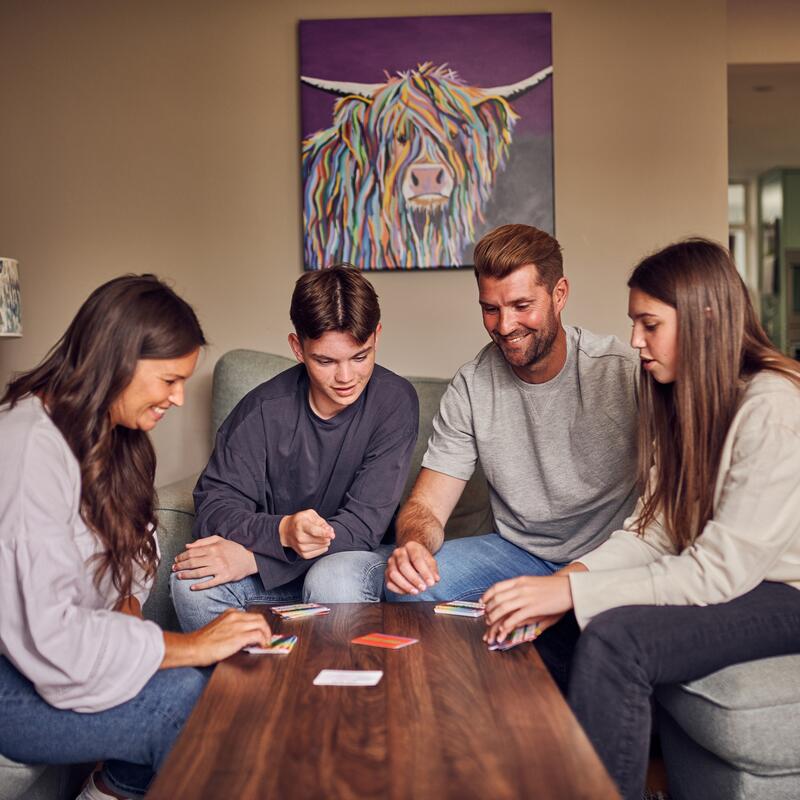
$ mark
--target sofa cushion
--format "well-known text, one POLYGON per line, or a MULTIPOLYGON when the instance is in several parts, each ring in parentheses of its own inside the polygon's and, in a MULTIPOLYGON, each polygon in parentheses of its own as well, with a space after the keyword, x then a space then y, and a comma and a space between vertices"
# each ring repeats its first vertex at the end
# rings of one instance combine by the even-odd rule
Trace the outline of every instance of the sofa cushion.
POLYGON ((759 660, 731 666, 690 683, 663 687, 658 690, 657 698, 676 722, 693 740, 723 760, 756 775, 780 775, 800 772, 800 749, 797 745, 797 721, 800 716, 800 654, 759 660))

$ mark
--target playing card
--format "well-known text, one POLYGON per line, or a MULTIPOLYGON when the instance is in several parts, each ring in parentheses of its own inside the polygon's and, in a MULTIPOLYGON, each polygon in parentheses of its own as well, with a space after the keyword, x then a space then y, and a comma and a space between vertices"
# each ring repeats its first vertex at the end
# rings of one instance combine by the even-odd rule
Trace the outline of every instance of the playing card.
POLYGON ((382 679, 383 672, 379 670, 374 671, 364 670, 342 670, 322 669, 313 682, 316 686, 374 686, 382 679))
POLYGON ((538 623, 534 623, 515 629, 507 639, 501 643, 496 642, 489 646, 489 650, 495 650, 504 651, 526 642, 532 641, 538 637, 541 631, 538 623))
POLYGON ((390 635, 377 632, 352 639, 352 644, 364 645, 383 648, 396 650, 418 642, 418 640, 413 638, 390 635))
POLYGON ((271 654, 282 655, 289 654, 299 638, 295 635, 286 636, 274 634, 271 638, 271 642, 269 646, 265 648, 253 646, 244 648, 245 652, 253 654, 271 654))
POLYGON ((471 617, 476 618, 484 615, 485 611, 484 603, 467 601, 449 601, 444 603, 439 604, 434 607, 434 612, 440 614, 471 617))
POLYGON ((307 603, 303 604, 296 604, 280 606, 273 606, 272 612, 284 619, 294 619, 322 614, 326 614, 330 612, 330 608, 316 603, 307 603))

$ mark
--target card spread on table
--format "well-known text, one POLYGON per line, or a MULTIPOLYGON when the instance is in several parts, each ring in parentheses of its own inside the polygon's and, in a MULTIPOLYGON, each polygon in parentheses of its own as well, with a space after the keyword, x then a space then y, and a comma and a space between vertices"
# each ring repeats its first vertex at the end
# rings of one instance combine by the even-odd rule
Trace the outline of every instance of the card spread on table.
POLYGON ((434 612, 440 614, 471 617, 476 618, 484 615, 485 611, 485 605, 479 602, 463 601, 450 601, 439 604, 434 607, 434 612))
POLYGON ((496 642, 489 646, 489 650, 495 650, 504 651, 526 642, 532 641, 540 635, 541 631, 540 627, 538 623, 533 623, 528 625, 516 628, 506 640, 500 643, 496 642))
POLYGON ((389 649, 399 649, 418 642, 417 639, 386 634, 378 632, 358 637, 352 640, 352 644, 364 645, 389 649))
POLYGON ((379 670, 372 671, 366 670, 344 670, 322 669, 313 682, 316 686, 374 686, 382 679, 383 672, 379 670))
POLYGON ((273 606, 272 612, 284 619, 294 619, 330 613, 330 607, 315 603, 303 603, 301 604, 296 604, 280 606, 273 606))
POLYGON ((268 654, 285 655, 291 652, 298 639, 297 635, 284 635, 272 634, 271 641, 268 647, 264 648, 253 646, 244 648, 245 652, 253 654, 268 654))

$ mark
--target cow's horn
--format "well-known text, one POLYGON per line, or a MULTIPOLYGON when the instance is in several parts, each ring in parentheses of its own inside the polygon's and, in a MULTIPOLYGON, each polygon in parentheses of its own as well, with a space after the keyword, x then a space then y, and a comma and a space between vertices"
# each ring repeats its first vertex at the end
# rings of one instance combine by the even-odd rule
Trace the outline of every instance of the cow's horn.
POLYGON ((520 96, 534 87, 553 73, 553 69, 551 65, 530 76, 514 84, 481 89, 486 95, 499 96, 507 99, 511 99, 520 96))
POLYGON ((371 84, 351 82, 335 81, 305 76, 301 76, 301 82, 322 90, 335 94, 343 96, 354 95, 369 99, 373 97, 377 91, 386 84, 380 83, 371 84))

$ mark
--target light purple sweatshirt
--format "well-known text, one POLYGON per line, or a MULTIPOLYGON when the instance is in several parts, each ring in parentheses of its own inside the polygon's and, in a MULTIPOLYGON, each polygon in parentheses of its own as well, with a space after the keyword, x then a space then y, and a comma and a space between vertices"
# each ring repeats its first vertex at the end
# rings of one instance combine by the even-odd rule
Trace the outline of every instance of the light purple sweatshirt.
MULTIPOLYGON (((120 704, 134 697, 158 669, 164 654, 163 634, 156 624, 111 610, 119 600, 107 573, 99 589, 94 584, 94 563, 87 562, 99 549, 98 539, 87 527, 79 514, 81 482, 79 466, 73 453, 37 398, 24 398, 12 409, 0 409, 0 653, 31 681, 42 698, 55 707, 82 712, 97 712, 120 704)), ((150 588, 135 574, 135 596, 143 603, 150 588)))

